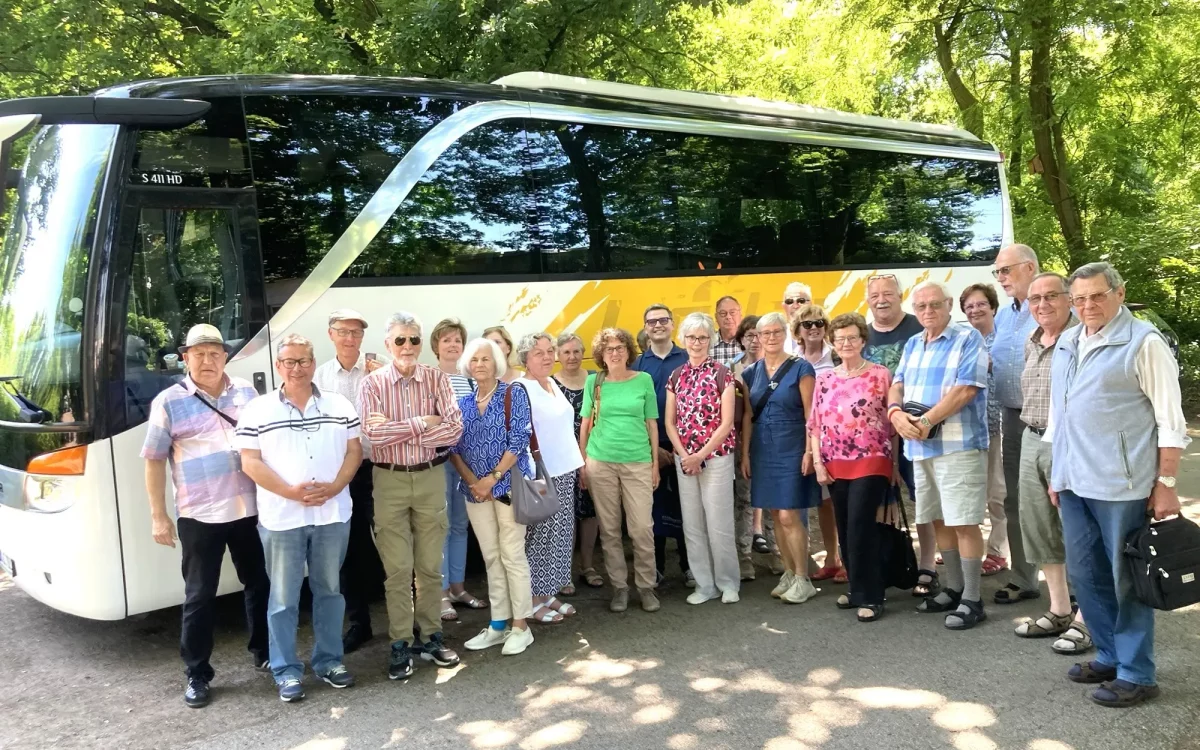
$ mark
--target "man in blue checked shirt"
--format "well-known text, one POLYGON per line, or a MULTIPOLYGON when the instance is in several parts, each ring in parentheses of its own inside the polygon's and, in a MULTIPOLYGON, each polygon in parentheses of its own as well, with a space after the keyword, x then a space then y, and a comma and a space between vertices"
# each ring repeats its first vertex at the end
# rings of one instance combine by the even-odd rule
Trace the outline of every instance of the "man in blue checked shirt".
POLYGON ((947 613, 944 626, 955 631, 968 629, 985 619, 980 589, 984 542, 981 528, 986 508, 988 431, 987 410, 987 354, 981 334, 969 325, 951 322, 953 300, 950 290, 941 282, 925 281, 912 292, 913 310, 925 331, 907 341, 889 395, 888 418, 905 442, 904 451, 913 462, 916 488, 916 523, 932 523, 944 562, 945 587, 924 600, 917 610, 923 613, 947 613))

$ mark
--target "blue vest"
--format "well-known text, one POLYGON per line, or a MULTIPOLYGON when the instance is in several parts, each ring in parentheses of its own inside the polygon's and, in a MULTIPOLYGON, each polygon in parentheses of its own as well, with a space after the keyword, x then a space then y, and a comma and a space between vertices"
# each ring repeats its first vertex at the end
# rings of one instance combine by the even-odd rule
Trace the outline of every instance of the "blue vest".
POLYGON ((1069 490, 1080 496, 1097 500, 1124 501, 1148 499, 1158 472, 1158 445, 1157 424, 1152 404, 1140 387, 1136 372, 1136 357, 1147 336, 1162 336, 1152 325, 1137 319, 1124 307, 1106 327, 1106 341, 1088 352, 1081 362, 1078 358, 1078 345, 1086 326, 1078 325, 1061 334, 1052 359, 1051 408, 1053 427, 1051 487, 1056 491, 1069 490))

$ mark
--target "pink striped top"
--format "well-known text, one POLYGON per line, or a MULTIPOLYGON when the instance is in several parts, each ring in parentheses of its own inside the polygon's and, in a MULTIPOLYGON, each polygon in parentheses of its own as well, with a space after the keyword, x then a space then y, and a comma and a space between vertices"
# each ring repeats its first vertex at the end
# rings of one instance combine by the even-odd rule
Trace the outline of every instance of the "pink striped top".
POLYGON ((407 465, 424 463, 435 459, 440 449, 456 445, 463 431, 461 414, 449 377, 438 369, 418 363, 412 376, 405 378, 394 364, 379 369, 364 378, 359 392, 358 401, 362 432, 371 443, 371 457, 374 462, 407 465), (366 426, 371 412, 383 413, 389 421, 375 427, 366 426), (421 416, 440 415, 443 423, 427 429, 421 416))

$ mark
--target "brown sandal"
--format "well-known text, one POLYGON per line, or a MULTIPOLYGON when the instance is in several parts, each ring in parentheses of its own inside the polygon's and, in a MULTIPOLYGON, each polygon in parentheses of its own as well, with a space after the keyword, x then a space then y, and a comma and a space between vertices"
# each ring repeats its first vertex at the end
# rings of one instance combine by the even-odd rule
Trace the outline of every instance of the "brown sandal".
POLYGON ((1048 611, 1036 619, 1030 618, 1018 625, 1014 632, 1018 637, 1027 638, 1043 638, 1059 636, 1071 627, 1074 617, 1072 612, 1061 616, 1048 611))

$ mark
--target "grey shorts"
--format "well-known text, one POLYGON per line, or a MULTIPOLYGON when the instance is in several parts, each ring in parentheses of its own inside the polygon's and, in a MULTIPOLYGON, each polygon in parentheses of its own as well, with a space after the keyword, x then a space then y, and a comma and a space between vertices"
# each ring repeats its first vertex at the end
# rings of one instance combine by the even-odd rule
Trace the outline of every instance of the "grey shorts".
POLYGON ((1061 564, 1066 563, 1065 546, 1061 517, 1058 509, 1051 503, 1048 492, 1051 467, 1051 445, 1027 429, 1022 435, 1019 471, 1019 517, 1026 561, 1032 565, 1061 564))
POLYGON ((947 526, 966 526, 982 524, 985 516, 987 489, 987 450, 967 450, 921 460, 913 461, 916 492, 916 523, 921 524, 941 520, 947 526))

